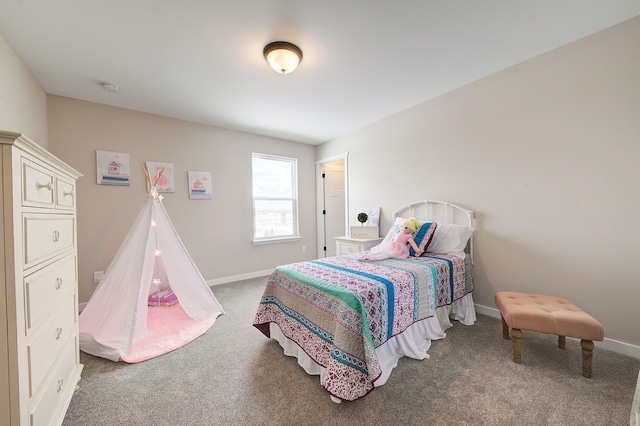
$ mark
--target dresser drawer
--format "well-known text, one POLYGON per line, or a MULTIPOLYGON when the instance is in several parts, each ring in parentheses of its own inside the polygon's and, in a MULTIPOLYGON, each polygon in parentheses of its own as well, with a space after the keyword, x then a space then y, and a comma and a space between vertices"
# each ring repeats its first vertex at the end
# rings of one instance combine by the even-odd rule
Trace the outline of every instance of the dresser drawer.
POLYGON ((381 242, 382 238, 378 237, 374 238, 367 238, 363 239, 344 236, 345 237, 336 237, 336 255, 342 255, 354 253, 363 252, 370 249, 381 242))
POLYGON ((74 248, 75 244, 75 217, 71 215, 50 215, 24 214, 24 265, 25 269, 64 251, 74 248))
POLYGON ((337 242, 337 250, 336 250, 338 254, 343 254, 356 253, 362 251, 362 245, 360 244, 348 243, 343 242, 339 242, 338 244, 337 242))
POLYGON ((56 175, 55 179, 56 197, 56 208, 63 209, 71 209, 75 208, 75 183, 72 181, 56 175))
POLYGON ((75 297, 71 296, 63 300, 60 307, 55 313, 53 318, 39 330, 39 332, 27 344, 27 352, 29 371, 29 382, 30 398, 35 394, 53 363, 59 355, 64 343, 68 341, 69 337, 77 334, 76 320, 75 297))
POLYGON ((60 362, 56 367, 55 373, 50 377, 50 381, 46 385, 38 401, 33 401, 30 407, 31 419, 30 425, 35 426, 50 425, 52 420, 52 415, 56 414, 63 416, 64 412, 60 411, 67 407, 61 406, 65 397, 69 395, 69 392, 73 392, 70 387, 76 388, 77 383, 74 379, 74 372, 78 364, 77 355, 78 351, 76 338, 71 338, 66 341, 63 351, 60 354, 60 362))
POLYGON ((23 196, 22 203, 25 206, 46 207, 53 208, 54 204, 54 172, 39 165, 23 157, 22 162, 22 192, 23 196))
POLYGON ((26 318, 27 332, 41 321, 47 314, 57 307, 62 299, 69 294, 73 293, 77 285, 76 266, 76 256, 72 255, 57 262, 30 275, 25 278, 26 308, 25 306, 26 318))

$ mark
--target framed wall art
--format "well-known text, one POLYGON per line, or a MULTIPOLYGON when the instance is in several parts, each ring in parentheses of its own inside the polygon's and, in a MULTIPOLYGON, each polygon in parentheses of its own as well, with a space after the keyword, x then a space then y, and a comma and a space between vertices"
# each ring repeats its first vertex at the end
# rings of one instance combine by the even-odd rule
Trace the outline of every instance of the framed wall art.
POLYGON ((211 173, 206 171, 188 171, 189 195, 189 199, 212 199, 212 194, 211 173))
POLYGON ((145 163, 149 170, 150 176, 155 176, 158 171, 164 168, 164 172, 161 177, 156 186, 156 190, 160 193, 171 193, 175 192, 175 183, 173 163, 153 162, 148 161, 145 163))
POLYGON ((130 181, 130 169, 129 154, 123 153, 103 151, 96 151, 97 184, 102 185, 129 185, 130 181))

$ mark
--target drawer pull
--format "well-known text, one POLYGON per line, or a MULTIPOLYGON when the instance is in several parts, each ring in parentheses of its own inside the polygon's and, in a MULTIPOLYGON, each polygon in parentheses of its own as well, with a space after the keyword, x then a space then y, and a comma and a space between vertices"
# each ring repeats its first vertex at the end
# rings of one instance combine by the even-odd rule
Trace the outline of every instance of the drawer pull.
POLYGON ((56 290, 60 290, 61 289, 63 285, 63 281, 62 278, 58 277, 57 279, 56 277, 56 282, 55 286, 56 290))
POLYGON ((62 337, 62 328, 60 327, 59 326, 56 330, 55 335, 55 339, 58 340, 62 337))
POLYGON ((60 238, 60 234, 59 231, 55 230, 53 232, 52 238, 53 236, 53 242, 58 242, 60 238))
POLYGON ((59 392, 63 390, 64 386, 64 381, 63 379, 59 379, 57 382, 57 392, 59 392))
POLYGON ((39 190, 43 188, 45 188, 50 191, 52 190, 52 186, 51 182, 47 182, 46 184, 42 184, 38 182, 36 184, 36 188, 39 190))
POLYGON ((74 193, 73 195, 73 190, 72 190, 68 192, 67 191, 63 191, 63 196, 66 197, 68 196, 73 197, 74 193))

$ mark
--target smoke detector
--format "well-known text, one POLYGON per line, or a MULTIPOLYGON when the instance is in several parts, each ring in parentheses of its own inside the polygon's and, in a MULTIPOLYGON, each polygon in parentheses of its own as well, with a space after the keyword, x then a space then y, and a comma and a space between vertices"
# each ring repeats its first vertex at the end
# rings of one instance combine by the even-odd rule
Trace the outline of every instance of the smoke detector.
POLYGON ((113 84, 107 83, 102 83, 101 85, 102 89, 106 91, 111 93, 115 93, 118 92, 119 88, 118 86, 113 84))

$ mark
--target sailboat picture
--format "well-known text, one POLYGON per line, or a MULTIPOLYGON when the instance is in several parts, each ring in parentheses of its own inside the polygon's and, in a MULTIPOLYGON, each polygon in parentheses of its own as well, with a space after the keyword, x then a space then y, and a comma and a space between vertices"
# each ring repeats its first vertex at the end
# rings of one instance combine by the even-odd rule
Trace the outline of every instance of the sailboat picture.
POLYGON ((97 184, 102 185, 122 185, 126 186, 130 184, 129 163, 129 154, 115 152, 101 151, 96 151, 97 184))
POLYGON ((206 171, 188 171, 189 191, 189 195, 190 199, 208 199, 212 198, 211 173, 206 171))

